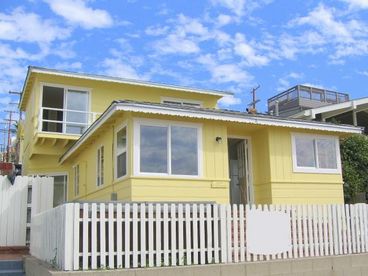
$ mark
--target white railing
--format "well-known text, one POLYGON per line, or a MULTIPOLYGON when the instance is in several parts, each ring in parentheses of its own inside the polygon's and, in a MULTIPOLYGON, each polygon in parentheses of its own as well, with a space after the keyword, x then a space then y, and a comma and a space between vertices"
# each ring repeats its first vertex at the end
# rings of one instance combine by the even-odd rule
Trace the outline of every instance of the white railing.
POLYGON ((39 131, 48 132, 52 132, 70 134, 81 134, 102 114, 95 112, 89 112, 77 110, 64 109, 45 107, 41 107, 39 115, 39 131), (49 115, 49 116, 44 115, 45 111, 50 111, 60 115, 61 119, 49 119, 53 116, 49 115), (75 129, 73 131, 69 128, 80 128, 80 133, 76 133, 75 129), (67 117, 78 115, 77 119, 71 119, 67 117))
MULTIPOLYGON (((35 216, 32 221, 31 254, 38 258, 51 263, 64 270, 150 267, 190 265, 195 264, 230 263, 265 260, 337 255, 360 253, 368 251, 368 205, 363 204, 353 205, 290 205, 280 206, 270 205, 266 206, 199 204, 162 204, 82 203, 69 203, 35 216), (286 215, 289 229, 287 233, 291 242, 287 250, 274 254, 252 254, 248 248, 250 235, 247 217, 255 210, 286 215)), ((268 232, 272 235, 273 227, 269 226, 268 232)))

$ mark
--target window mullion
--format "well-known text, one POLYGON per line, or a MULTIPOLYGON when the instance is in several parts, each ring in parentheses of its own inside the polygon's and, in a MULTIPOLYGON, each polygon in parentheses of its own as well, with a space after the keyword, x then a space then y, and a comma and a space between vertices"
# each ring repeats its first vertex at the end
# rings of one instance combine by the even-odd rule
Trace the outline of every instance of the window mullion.
POLYGON ((171 125, 168 125, 167 131, 168 151, 168 155, 167 160, 168 174, 171 175, 171 125))

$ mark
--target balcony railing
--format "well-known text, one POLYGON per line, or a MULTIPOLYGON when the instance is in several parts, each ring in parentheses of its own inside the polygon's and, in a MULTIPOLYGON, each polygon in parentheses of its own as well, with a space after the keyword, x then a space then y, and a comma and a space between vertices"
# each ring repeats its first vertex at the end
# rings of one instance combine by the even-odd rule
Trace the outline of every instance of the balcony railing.
POLYGON ((89 112, 76 110, 64 109, 45 107, 41 107, 39 115, 39 131, 43 132, 47 132, 67 134, 74 134, 79 135, 83 133, 101 114, 96 112, 89 112))

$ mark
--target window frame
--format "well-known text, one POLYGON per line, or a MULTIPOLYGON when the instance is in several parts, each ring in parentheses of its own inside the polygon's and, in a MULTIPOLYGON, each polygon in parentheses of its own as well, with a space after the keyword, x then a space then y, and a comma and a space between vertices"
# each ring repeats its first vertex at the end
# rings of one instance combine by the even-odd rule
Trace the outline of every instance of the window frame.
MULTIPOLYGON (((115 181, 120 181, 126 178, 127 178, 129 170, 129 164, 128 159, 129 161, 128 154, 129 143, 128 132, 128 126, 126 121, 125 121, 117 128, 116 129, 114 133, 114 177, 115 181), (126 157, 126 171, 125 175, 118 177, 117 172, 118 174, 118 167, 117 169, 118 164, 117 159, 118 155, 117 148, 117 133, 124 128, 126 129, 126 145, 125 149, 126 157)), ((123 151, 121 154, 122 154, 125 152, 123 151)))
POLYGON ((153 119, 134 118, 134 139, 133 137, 134 144, 133 158, 134 170, 134 176, 152 176, 170 178, 180 178, 197 179, 203 177, 203 154, 202 147, 203 149, 202 128, 202 124, 198 123, 192 123, 176 121, 153 119), (168 140, 167 149, 168 173, 142 172, 140 170, 140 125, 151 126, 164 127, 168 127, 168 132, 167 136, 168 140), (189 127, 197 129, 197 163, 198 173, 195 175, 191 175, 171 174, 171 132, 170 130, 171 126, 182 127, 189 127))
POLYGON ((339 137, 330 135, 317 135, 305 133, 291 133, 292 150, 293 172, 300 173, 306 173, 329 174, 342 174, 341 164, 340 145, 339 137), (313 142, 315 147, 315 151, 314 153, 316 160, 315 159, 316 167, 306 167, 298 166, 297 162, 296 149, 296 137, 304 137, 313 138, 313 142), (318 150, 317 141, 323 139, 327 139, 335 141, 336 159, 337 168, 332 169, 326 168, 320 168, 319 163, 318 150))
POLYGON ((100 145, 97 149, 96 154, 96 185, 98 188, 103 186, 105 183, 105 169, 104 171, 105 163, 105 150, 104 145, 100 145), (103 158, 101 158, 101 149, 103 149, 103 158), (102 179, 101 183, 99 183, 100 181, 98 180, 102 179))
MULTIPOLYGON (((91 122, 90 121, 90 114, 92 113, 91 108, 91 102, 92 88, 78 86, 74 86, 63 84, 58 83, 40 82, 40 89, 39 108, 40 112, 39 117, 39 122, 38 131, 43 133, 58 134, 74 136, 80 136, 83 134, 78 134, 68 133, 66 132, 64 124, 66 114, 67 113, 63 112, 63 122, 60 123, 64 126, 62 126, 62 132, 58 132, 44 131, 42 129, 42 113, 41 111, 43 107, 43 96, 44 86, 54 87, 57 88, 61 88, 64 90, 63 93, 63 109, 67 109, 65 108, 66 100, 66 92, 69 90, 73 90, 77 91, 86 92, 88 96, 87 111, 88 117, 88 126, 91 122)), ((89 127, 87 126, 86 130, 89 127)))
POLYGON ((73 166, 73 172, 74 190, 74 197, 78 197, 80 194, 80 164, 77 164, 73 166))

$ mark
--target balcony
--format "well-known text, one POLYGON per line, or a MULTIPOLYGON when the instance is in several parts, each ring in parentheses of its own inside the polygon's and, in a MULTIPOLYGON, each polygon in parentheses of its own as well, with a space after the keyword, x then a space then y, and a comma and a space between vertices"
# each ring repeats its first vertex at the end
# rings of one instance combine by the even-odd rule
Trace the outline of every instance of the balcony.
POLYGON ((57 134, 75 135, 79 136, 84 133, 87 128, 101 115, 101 113, 93 112, 89 112, 77 110, 55 108, 45 107, 41 107, 39 115, 39 132, 57 134))

